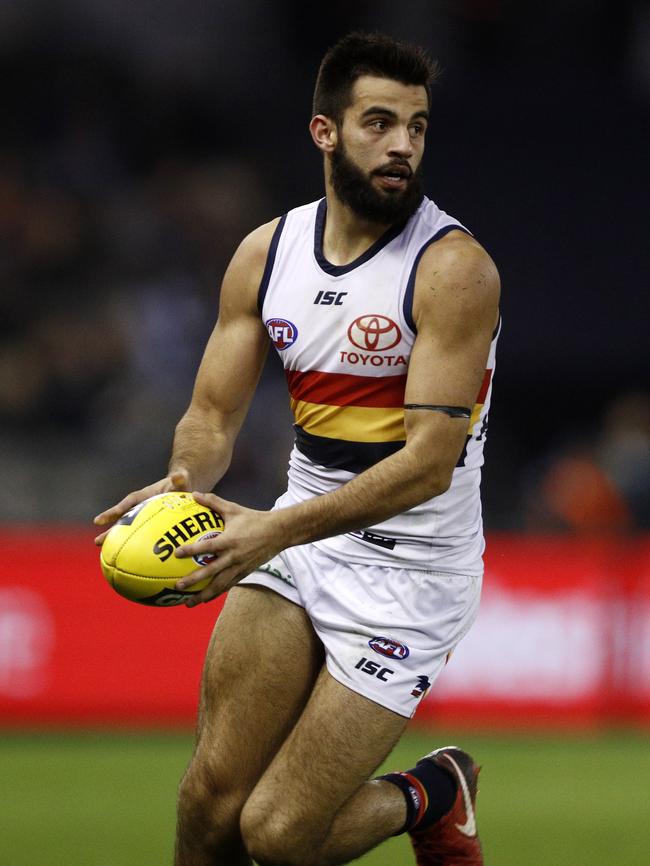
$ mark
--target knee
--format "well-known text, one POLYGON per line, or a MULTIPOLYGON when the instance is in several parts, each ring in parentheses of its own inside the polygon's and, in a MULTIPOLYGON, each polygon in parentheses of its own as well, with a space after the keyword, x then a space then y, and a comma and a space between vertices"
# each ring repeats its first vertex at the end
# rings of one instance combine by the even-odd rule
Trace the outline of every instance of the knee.
POLYGON ((200 832, 206 842, 214 844, 226 838, 238 835, 240 814, 248 792, 237 789, 236 785, 215 767, 208 762, 195 756, 182 779, 178 790, 178 815, 179 829, 194 832, 200 832))
POLYGON ((255 800, 254 795, 243 808, 240 820, 240 831, 247 853, 260 866, 318 866, 319 861, 315 859, 316 847, 309 833, 309 823, 303 817, 299 819, 283 811, 280 802, 270 809, 262 808, 255 800))

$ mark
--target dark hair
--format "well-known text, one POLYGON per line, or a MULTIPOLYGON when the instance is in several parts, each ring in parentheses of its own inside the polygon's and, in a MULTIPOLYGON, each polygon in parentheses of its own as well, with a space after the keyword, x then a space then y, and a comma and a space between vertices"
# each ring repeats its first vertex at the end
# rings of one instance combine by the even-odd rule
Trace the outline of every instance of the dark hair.
POLYGON ((340 123, 345 110, 352 102, 351 95, 354 84, 360 76, 369 75, 391 79, 407 85, 421 85, 426 89, 428 101, 431 102, 431 85, 438 75, 438 64, 432 60, 423 48, 399 41, 380 33, 353 32, 345 36, 327 51, 320 65, 313 98, 313 115, 322 114, 340 123))

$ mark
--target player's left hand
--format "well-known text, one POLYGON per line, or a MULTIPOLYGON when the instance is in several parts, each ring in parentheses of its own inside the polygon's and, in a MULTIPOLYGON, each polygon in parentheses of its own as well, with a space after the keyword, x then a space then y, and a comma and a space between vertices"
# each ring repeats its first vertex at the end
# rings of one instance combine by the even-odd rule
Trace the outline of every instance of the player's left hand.
POLYGON ((184 590, 209 577, 213 578, 210 584, 200 592, 188 598, 185 603, 188 608, 215 598, 228 590, 284 548, 274 519, 278 512, 260 511, 246 508, 210 493, 206 494, 193 492, 192 496, 200 503, 219 513, 224 518, 225 528, 218 536, 176 548, 175 555, 181 559, 202 554, 214 554, 216 559, 179 580, 174 586, 179 590, 184 590))

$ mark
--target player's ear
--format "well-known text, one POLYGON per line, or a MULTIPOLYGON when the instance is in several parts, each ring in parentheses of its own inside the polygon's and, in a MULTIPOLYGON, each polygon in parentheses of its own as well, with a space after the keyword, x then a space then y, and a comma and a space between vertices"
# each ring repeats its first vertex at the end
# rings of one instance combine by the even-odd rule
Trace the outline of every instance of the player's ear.
POLYGON ((338 138, 338 131, 336 123, 331 119, 321 114, 313 117, 309 127, 312 138, 317 147, 324 153, 330 153, 335 149, 338 138))

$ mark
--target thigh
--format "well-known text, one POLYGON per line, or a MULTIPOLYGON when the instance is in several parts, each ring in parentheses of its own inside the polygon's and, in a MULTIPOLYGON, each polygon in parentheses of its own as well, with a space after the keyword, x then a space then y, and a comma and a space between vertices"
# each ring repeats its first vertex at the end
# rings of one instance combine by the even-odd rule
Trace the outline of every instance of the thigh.
POLYGON ((252 586, 232 588, 216 625, 207 651, 202 680, 197 742, 193 760, 208 768, 217 788, 236 789, 246 793, 252 789, 293 727, 306 704, 323 661, 323 649, 303 609, 266 588, 252 586))
POLYGON ((243 836, 269 838, 290 837, 298 848, 305 850, 320 845, 340 808, 368 779, 389 754, 404 730, 407 719, 355 692, 338 682, 323 668, 304 712, 247 801, 242 819, 243 836))

